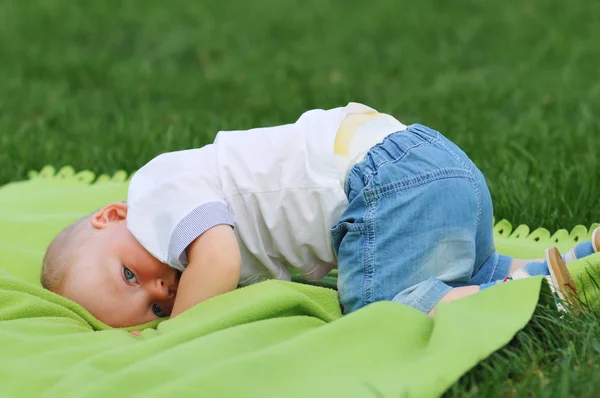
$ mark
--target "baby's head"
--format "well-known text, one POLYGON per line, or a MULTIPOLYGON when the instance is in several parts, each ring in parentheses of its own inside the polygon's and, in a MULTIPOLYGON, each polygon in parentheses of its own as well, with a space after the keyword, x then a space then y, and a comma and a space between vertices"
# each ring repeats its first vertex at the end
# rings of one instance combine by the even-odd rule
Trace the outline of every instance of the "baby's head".
POLYGON ((42 286, 80 304, 99 320, 110 326, 119 327, 138 325, 160 317, 168 316, 172 309, 178 283, 178 274, 176 270, 162 263, 145 250, 126 227, 127 206, 125 203, 112 203, 66 227, 50 244, 44 258, 41 278, 42 286))

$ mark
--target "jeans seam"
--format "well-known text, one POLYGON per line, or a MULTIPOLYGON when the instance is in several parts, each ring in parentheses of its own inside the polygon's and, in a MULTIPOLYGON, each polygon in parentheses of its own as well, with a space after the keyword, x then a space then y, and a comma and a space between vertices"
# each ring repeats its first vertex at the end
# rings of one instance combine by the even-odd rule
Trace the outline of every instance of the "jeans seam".
POLYGON ((374 252, 376 231, 375 230, 375 219, 374 215, 376 208, 376 200, 366 200, 367 206, 364 223, 365 227, 364 235, 366 240, 363 252, 363 275, 362 298, 365 305, 373 303, 374 279, 375 268, 374 263, 374 252))
POLYGON ((466 163, 462 160, 460 156, 459 156, 445 143, 441 140, 439 140, 439 144, 444 147, 445 150, 449 153, 462 165, 465 170, 472 172, 472 166, 468 168, 466 163))
POLYGON ((421 301, 429 292, 430 291, 434 288, 435 284, 436 283, 432 283, 421 295, 413 300, 410 305, 411 307, 415 307, 415 305, 421 301))
POLYGON ((338 234, 338 228, 342 225, 345 227, 348 232, 354 232, 363 233, 367 230, 366 221, 362 221, 364 222, 338 222, 340 223, 334 225, 331 229, 333 234, 338 234))
MULTIPOLYGON (((414 308, 417 308, 417 304, 420 304, 422 301, 429 293, 431 291, 439 284, 442 284, 449 287, 451 290, 452 288, 440 280, 434 278, 434 283, 433 283, 418 297, 411 302, 410 306, 414 308)), ((436 303, 434 303, 431 307, 431 308, 435 307, 435 306, 443 296, 441 296, 436 303)), ((431 310, 430 308, 428 311, 431 310)))
MULTIPOLYGON (((492 281, 493 277, 495 274, 498 266, 499 258, 500 258, 498 254, 497 256, 496 254, 495 259, 491 272, 492 271, 489 276, 489 280, 487 281, 488 283, 492 281)), ((494 251, 494 253, 492 255, 496 253, 494 251)))
POLYGON ((477 205, 476 230, 475 228, 476 235, 479 230, 482 212, 481 199, 481 193, 478 187, 477 186, 476 180, 475 178, 471 179, 471 180, 475 193, 477 205))
POLYGON ((466 178, 472 180, 473 178, 472 173, 460 168, 442 168, 433 171, 410 177, 372 189, 365 189, 364 192, 366 201, 371 201, 387 195, 392 194, 398 191, 410 189, 414 187, 438 180, 453 178, 466 178))

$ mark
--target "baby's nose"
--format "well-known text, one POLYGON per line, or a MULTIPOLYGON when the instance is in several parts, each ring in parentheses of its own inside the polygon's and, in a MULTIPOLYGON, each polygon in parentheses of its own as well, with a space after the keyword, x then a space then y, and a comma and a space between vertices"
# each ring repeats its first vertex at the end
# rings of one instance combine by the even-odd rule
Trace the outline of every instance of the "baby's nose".
POLYGON ((174 294, 174 293, 170 288, 168 284, 162 279, 158 278, 159 279, 156 279, 154 284, 153 291, 154 299, 157 300, 163 300, 171 298, 174 294))

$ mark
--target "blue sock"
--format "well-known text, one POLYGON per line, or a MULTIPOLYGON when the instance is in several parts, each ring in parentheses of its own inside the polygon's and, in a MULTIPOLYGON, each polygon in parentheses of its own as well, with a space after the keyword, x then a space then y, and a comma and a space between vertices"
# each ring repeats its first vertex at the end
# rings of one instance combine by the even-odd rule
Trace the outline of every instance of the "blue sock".
POLYGON ((595 253, 593 247, 593 245, 591 241, 587 241, 579 243, 575 246, 574 250, 575 258, 578 259, 591 255, 595 253))
POLYGON ((526 272, 530 275, 533 276, 542 275, 546 276, 550 275, 549 269, 546 261, 542 262, 531 262, 527 264, 523 267, 526 272))

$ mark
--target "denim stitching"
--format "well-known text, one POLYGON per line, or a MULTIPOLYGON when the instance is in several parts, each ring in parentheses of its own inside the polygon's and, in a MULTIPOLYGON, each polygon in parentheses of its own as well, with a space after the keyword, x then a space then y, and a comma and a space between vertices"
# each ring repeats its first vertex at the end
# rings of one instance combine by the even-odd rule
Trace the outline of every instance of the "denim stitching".
POLYGON ((466 170, 459 168, 443 168, 415 176, 414 176, 379 187, 374 190, 370 190, 364 193, 369 195, 369 197, 378 198, 401 190, 405 190, 437 180, 452 178, 462 178, 473 179, 472 174, 466 170))
POLYGON ((429 292, 430 291, 434 288, 435 284, 436 283, 432 283, 421 295, 413 300, 410 305, 412 307, 416 307, 416 304, 420 302, 429 292))
MULTIPOLYGON (((479 230, 481 217, 482 215, 481 197, 481 193, 477 185, 476 178, 473 178, 471 181, 474 189, 477 203, 477 211, 475 235, 476 237, 479 230)), ((477 246, 475 249, 475 253, 477 253, 477 246)))
MULTIPOLYGON (((438 283, 444 284, 444 285, 449 287, 450 286, 446 285, 441 281, 437 279, 435 279, 434 283, 433 283, 426 289, 424 293, 414 300, 412 302, 410 305, 412 307, 417 308, 416 304, 421 303, 422 300, 428 295, 430 291, 436 287, 438 283)), ((431 307, 433 308, 440 301, 443 296, 438 299, 438 301, 431 307)), ((431 310, 430 308, 428 311, 431 310)))
MULTIPOLYGON (((494 264, 492 268, 492 272, 490 273, 488 283, 492 281, 493 277, 495 274, 498 266, 499 258, 500 258, 499 255, 496 255, 494 264)), ((495 252, 492 254, 496 254, 495 252)))
POLYGON ((373 302, 374 281, 374 272, 375 268, 374 264, 375 238, 375 219, 374 215, 376 208, 376 200, 366 200, 367 204, 367 209, 365 213, 365 219, 364 223, 366 227, 365 235, 365 241, 363 253, 363 278, 362 295, 363 301, 366 305, 373 302))
POLYGON ((472 171, 472 164, 469 168, 467 166, 461 158, 461 157, 456 154, 446 143, 441 140, 440 139, 439 144, 444 147, 444 149, 454 157, 465 169, 466 170, 472 171))
POLYGON ((339 231, 342 226, 345 227, 346 230, 350 232, 363 232, 367 231, 367 229, 366 222, 348 222, 342 221, 334 226, 332 231, 335 235, 340 233, 339 231))

